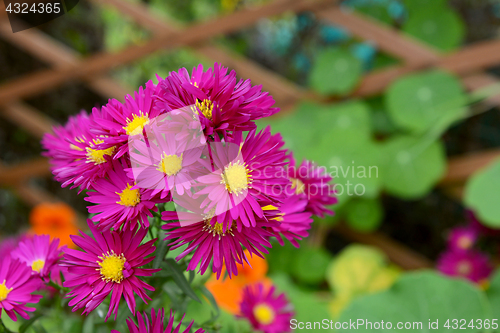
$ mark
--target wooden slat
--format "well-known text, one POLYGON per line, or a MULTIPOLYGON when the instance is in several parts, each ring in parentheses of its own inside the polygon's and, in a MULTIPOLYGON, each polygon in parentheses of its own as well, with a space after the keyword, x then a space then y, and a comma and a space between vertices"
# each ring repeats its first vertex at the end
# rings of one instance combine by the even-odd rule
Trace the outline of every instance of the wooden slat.
POLYGON ((162 33, 144 44, 131 46, 117 53, 103 53, 94 55, 82 61, 78 66, 49 70, 44 70, 18 78, 0 86, 0 105, 4 105, 9 102, 20 98, 34 95, 55 87, 67 81, 77 79, 88 79, 97 74, 134 61, 161 49, 177 47, 199 43, 209 38, 241 29, 253 24, 262 17, 276 15, 288 11, 312 10, 329 4, 329 0, 279 0, 269 4, 253 9, 248 9, 236 12, 232 14, 208 21, 196 24, 176 33, 162 33))
POLYGON ((0 175, 0 184, 5 185, 14 185, 22 182, 32 177, 44 177, 50 175, 49 162, 46 158, 42 157, 38 157, 28 161, 17 164, 13 166, 8 166, 4 165, 2 172, 0 175))
POLYGON ((26 104, 17 102, 6 104, 3 108, 0 108, 0 115, 6 119, 29 132, 39 139, 42 138, 45 133, 52 131, 52 126, 56 123, 48 117, 44 115, 39 111, 26 104))
MULTIPOLYGON (((46 35, 37 29, 32 29, 26 30, 13 34, 8 23, 8 22, 0 22, 0 36, 6 40, 52 66, 59 69, 72 68, 76 66, 80 66, 82 60, 80 56, 77 52, 63 44, 46 35)), ((125 87, 117 82, 104 76, 97 76, 89 79, 88 83, 93 90, 102 96, 109 98, 113 97, 123 101, 125 94, 132 92, 132 89, 125 87)))
POLYGON ((343 236, 352 241, 374 246, 383 251, 389 258, 393 262, 404 269, 408 270, 412 270, 430 268, 434 266, 432 262, 420 254, 410 249, 404 245, 398 242, 393 240, 382 234, 377 232, 371 233, 360 233, 349 228, 342 224, 340 224, 333 229, 343 236))
POLYGON ((354 12, 345 8, 334 7, 323 11, 315 12, 319 18, 324 19, 341 26, 347 29, 350 33, 367 41, 372 41, 381 49, 392 55, 401 59, 407 64, 412 65, 416 64, 421 65, 439 60, 439 56, 435 50, 419 41, 409 36, 404 35, 393 27, 387 26, 369 17, 354 12))
POLYGON ((470 176, 479 170, 487 166, 494 161, 500 158, 500 150, 496 149, 492 150, 469 154, 453 158, 449 160, 446 174, 441 181, 441 185, 450 185, 466 181, 470 176))
MULTIPOLYGON (((304 89, 296 84, 285 79, 279 75, 257 63, 239 55, 225 48, 208 43, 193 46, 195 52, 202 56, 218 62, 236 71, 239 77, 252 79, 252 81, 263 85, 263 89, 270 92, 277 102, 277 106, 284 107, 294 102, 305 95, 304 89)), ((98 4, 111 6, 132 19, 137 23, 157 35, 166 32, 173 33, 181 31, 180 25, 172 22, 163 17, 160 17, 150 10, 147 5, 120 0, 93 0, 98 4)))

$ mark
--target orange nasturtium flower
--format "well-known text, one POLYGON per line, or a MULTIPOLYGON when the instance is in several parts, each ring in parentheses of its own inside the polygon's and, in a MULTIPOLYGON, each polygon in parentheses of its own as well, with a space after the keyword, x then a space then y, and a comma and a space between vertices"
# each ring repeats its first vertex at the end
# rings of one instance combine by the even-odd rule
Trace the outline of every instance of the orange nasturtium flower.
MULTIPOLYGON (((243 266, 238 264, 238 275, 233 277, 232 279, 226 278, 217 280, 215 272, 206 284, 207 289, 212 293, 218 305, 223 309, 232 314, 238 314, 241 300, 242 300, 243 290, 246 285, 259 282, 263 283, 265 287, 269 287, 273 283, 266 276, 268 269, 268 265, 266 260, 254 255, 251 258, 248 251, 244 251, 252 267, 247 264, 243 266)), ((223 267, 222 275, 226 274, 223 267)))
POLYGON ((75 247, 75 246, 70 238, 70 235, 78 234, 78 229, 76 226, 76 215, 73 209, 64 203, 42 203, 33 208, 30 214, 30 222, 31 226, 30 233, 39 234, 37 235, 47 234, 51 236, 51 239, 59 237, 61 245, 66 245, 70 247, 75 247))

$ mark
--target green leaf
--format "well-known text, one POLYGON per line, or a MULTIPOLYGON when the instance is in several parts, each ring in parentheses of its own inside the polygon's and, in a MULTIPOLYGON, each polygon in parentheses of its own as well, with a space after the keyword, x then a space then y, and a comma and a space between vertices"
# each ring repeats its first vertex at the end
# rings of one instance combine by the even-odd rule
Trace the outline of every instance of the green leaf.
POLYGON ((362 74, 362 62, 346 50, 335 48, 327 48, 319 53, 311 71, 310 82, 311 87, 320 94, 325 95, 333 94, 340 95, 345 95, 351 91, 357 84, 362 74))
MULTIPOLYGON (((434 272, 426 271, 422 272, 404 274, 389 290, 376 294, 368 295, 355 299, 341 315, 338 321, 343 322, 351 320, 355 322, 360 319, 373 323, 382 321, 393 324, 392 329, 377 329, 376 332, 395 332, 397 322, 407 323, 422 323, 422 326, 406 330, 403 332, 427 332, 446 333, 454 331, 444 327, 446 321, 456 319, 464 319, 467 324, 459 332, 478 332, 482 330, 466 327, 471 320, 491 318, 489 306, 484 293, 470 283, 464 280, 448 278, 434 272), (434 322, 438 321, 438 328, 429 330, 429 321, 434 322)), ((357 332, 374 332, 373 328, 363 325, 357 328, 357 332)), ((349 331, 344 329, 338 332, 345 332, 349 331)))
POLYGON ((408 136, 397 136, 388 140, 382 148, 382 153, 384 157, 383 164, 381 170, 383 184, 388 193, 406 199, 414 199, 419 198, 427 194, 442 176, 445 171, 446 165, 445 153, 441 142, 437 141, 429 143, 425 140, 420 139, 408 136))
POLYGON ((384 253, 377 249, 366 245, 353 244, 345 248, 330 264, 327 270, 327 280, 331 288, 336 295, 343 294, 350 296, 366 293, 370 288, 370 284, 374 279, 386 266, 387 259, 384 253))
MULTIPOLYGON (((314 293, 300 288, 292 282, 289 276, 284 274, 275 274, 277 275, 270 276, 273 282, 276 286, 279 294, 280 293, 284 292, 293 305, 295 314, 293 318, 300 322, 320 322, 324 319, 328 319, 330 317, 327 309, 327 302, 314 293)), ((293 333, 304 333, 317 332, 314 330, 300 329, 293 329, 293 333)), ((232 331, 236 333, 240 331, 232 331)))
POLYGON ((188 296, 197 302, 202 303, 191 287, 183 272, 180 268, 178 264, 172 259, 166 259, 166 266, 168 271, 172 273, 172 277, 177 286, 188 296))
POLYGON ((294 264, 292 267, 292 274, 303 283, 312 284, 316 284, 324 280, 327 266, 331 259, 331 257, 328 252, 321 248, 313 248, 307 247, 303 245, 295 258, 294 264))
POLYGON ((19 333, 23 333, 37 321, 42 315, 40 312, 32 317, 27 321, 22 324, 19 329, 19 333))
POLYGON ((380 203, 378 199, 372 199, 356 198, 348 202, 346 206, 346 220, 351 227, 359 231, 364 232, 371 232, 376 230, 380 225, 382 221, 383 215, 383 208, 380 203))
POLYGON ((451 51, 457 48, 462 42, 464 38, 465 32, 464 24, 459 16, 455 12, 450 9, 443 7, 442 9, 433 11, 421 10, 411 14, 402 29, 407 33, 443 51, 451 51))
MULTIPOLYGON (((497 270, 493 275, 490 280, 489 288, 486 290, 486 294, 490 302, 491 308, 492 318, 500 318, 500 270, 497 270)), ((499 332, 500 328, 493 331, 495 332, 499 332)))
POLYGON ((423 12, 440 11, 448 7, 446 7, 448 0, 403 0, 404 4, 411 15, 418 12, 423 12))
POLYGON ((500 160, 497 160, 486 168, 477 172, 468 180, 466 185, 464 202, 469 208, 473 209, 482 223, 489 227, 496 228, 500 228, 500 193, 499 189, 500 183, 500 160))
POLYGON ((170 240, 165 241, 163 240, 158 240, 158 246, 155 253, 156 256, 153 261, 153 268, 155 269, 159 268, 167 253, 169 249, 170 240))
POLYGON ((388 112, 395 124, 403 129, 418 133, 422 133, 434 127, 436 123, 445 121, 450 123, 464 115, 466 111, 467 99, 460 81, 453 75, 442 71, 430 71, 430 72, 415 74, 406 76, 392 84, 389 88, 386 94, 386 103, 388 112))

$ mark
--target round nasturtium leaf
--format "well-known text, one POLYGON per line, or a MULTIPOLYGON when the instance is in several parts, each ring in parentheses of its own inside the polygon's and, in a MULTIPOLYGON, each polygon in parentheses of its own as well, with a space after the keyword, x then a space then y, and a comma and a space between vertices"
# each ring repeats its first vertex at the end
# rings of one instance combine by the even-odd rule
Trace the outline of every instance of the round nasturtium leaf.
POLYGON ((383 185, 388 193, 406 199, 414 199, 419 198, 427 194, 441 177, 445 171, 446 163, 444 148, 441 142, 437 141, 430 143, 424 140, 409 136, 397 136, 388 140, 382 148, 383 164, 381 170, 382 177, 381 178, 383 185))
POLYGON ((362 232, 371 232, 376 230, 381 224, 383 216, 383 208, 378 199, 372 199, 356 198, 348 202, 345 208, 346 210, 346 220, 350 227, 362 232))
POLYGON ((486 168, 475 173, 467 182, 465 190, 465 196, 464 200, 466 205, 473 210, 481 222, 489 227, 496 228, 500 228, 500 160, 498 160, 486 168))
POLYGON ((386 103, 389 114, 396 125, 404 129, 417 133, 421 133, 443 122, 451 123, 465 113, 467 100, 464 90, 460 82, 454 75, 441 71, 431 71, 429 72, 416 74, 407 76, 397 81, 390 86, 386 94, 386 103))
MULTIPOLYGON (((363 296, 352 301, 350 305, 345 309, 338 320, 340 322, 347 322, 351 321, 361 324, 355 327, 357 332, 424 332, 447 333, 455 331, 466 332, 489 332, 489 329, 483 330, 476 326, 472 328, 467 325, 471 322, 482 321, 493 318, 485 294, 478 288, 465 280, 446 277, 436 272, 425 271, 421 272, 404 274, 387 290, 380 293, 363 296), (453 329, 453 319, 458 319, 458 325, 465 322, 461 329, 453 329), (405 329, 397 328, 397 323, 411 323, 405 329), (429 323, 437 323, 437 324, 429 328, 429 323), (379 327, 375 331, 374 326, 377 322, 379 327), (368 321, 372 326, 365 326, 368 321), (445 326, 448 320, 449 328, 445 326), (380 326, 383 320, 384 328, 380 326)), ((338 329, 337 332, 353 332, 348 328, 338 329)))
MULTIPOLYGON (((500 315, 500 270, 496 270, 495 272, 489 280, 489 286, 486 291, 486 294, 490 302, 491 309, 493 318, 498 318, 500 315)), ((498 329, 494 330, 494 332, 500 332, 500 326, 498 329)))
POLYGON ((350 92, 357 84, 362 74, 362 62, 354 56, 351 52, 337 48, 327 48, 319 53, 312 68, 310 76, 310 84, 313 89, 320 94, 325 95, 344 95, 350 92))
POLYGON ((404 25, 403 30, 407 33, 443 51, 451 51, 457 48, 463 41, 465 30, 464 24, 459 16, 452 10, 445 7, 441 10, 423 10, 412 13, 404 25))
POLYGON ((410 15, 419 12, 424 11, 429 12, 436 11, 440 11, 446 9, 447 4, 448 0, 403 0, 404 4, 410 15))
POLYGON ((300 251, 298 251, 292 269, 292 274, 303 283, 314 284, 318 283, 324 280, 327 266, 331 259, 331 256, 324 250, 320 248, 301 247, 300 251))

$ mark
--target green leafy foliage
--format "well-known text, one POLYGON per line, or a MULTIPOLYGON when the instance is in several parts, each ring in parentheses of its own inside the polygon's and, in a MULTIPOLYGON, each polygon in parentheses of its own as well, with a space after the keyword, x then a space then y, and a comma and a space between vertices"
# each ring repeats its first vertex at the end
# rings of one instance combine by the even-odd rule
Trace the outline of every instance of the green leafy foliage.
POLYGON ((386 101, 387 109, 394 123, 401 128, 413 132, 420 133, 424 132, 444 121, 448 124, 462 116, 466 110, 465 106, 467 101, 463 88, 459 80, 455 76, 445 72, 439 71, 431 71, 427 72, 405 76, 394 83, 390 86, 386 94, 386 101))
POLYGON ((388 193, 407 199, 415 199, 423 196, 427 194, 444 173, 446 166, 446 162, 443 145, 438 141, 430 142, 410 136, 396 136, 391 138, 383 144, 382 152, 384 159, 381 170, 384 187, 388 193))
POLYGON ((325 167, 327 172, 334 177, 340 205, 348 201, 349 197, 360 195, 372 198, 377 196, 381 187, 380 174, 378 168, 381 158, 380 145, 372 140, 372 128, 370 111, 366 104, 358 101, 352 101, 333 105, 325 106, 307 102, 300 105, 295 112, 283 118, 260 121, 259 127, 270 124, 274 133, 280 132, 288 148, 294 151, 294 156, 299 163, 304 159, 312 160, 320 166, 325 167))
POLYGON ((333 94, 340 95, 344 95, 350 92, 355 86, 359 80, 362 72, 362 63, 348 51, 336 48, 327 48, 318 54, 310 75, 310 83, 312 88, 319 93, 325 95, 333 94))
MULTIPOLYGON (((486 294, 490 302, 492 318, 499 318, 500 314, 500 270, 497 270, 492 276, 490 280, 489 288, 486 290, 486 294)), ((500 332, 500 329, 496 329, 495 332, 500 332)))
POLYGON ((347 203, 345 209, 346 222, 353 228, 362 232, 371 232, 376 230, 381 224, 383 217, 383 208, 378 199, 355 198, 347 203))
MULTIPOLYGON (((429 321, 434 322, 438 319, 439 327, 431 332, 451 332, 444 325, 449 318, 465 319, 468 324, 472 320, 491 318, 489 305, 485 296, 480 290, 469 283, 462 280, 448 278, 427 270, 426 272, 410 273, 404 275, 387 291, 376 294, 364 296, 354 300, 340 316, 339 321, 356 321, 360 318, 373 323, 382 321, 394 324, 400 322, 407 323, 422 322, 422 327, 415 326, 404 332, 423 332, 428 330, 429 321)), ((366 326, 360 326, 357 331, 362 332, 373 332, 373 329, 366 329, 366 326)), ((460 332, 479 332, 480 330, 466 327, 460 332)), ((392 329, 379 329, 380 332, 391 332, 396 329, 393 325, 392 329)), ((338 330, 343 332, 348 330, 338 330)))
POLYGON ((292 273, 300 282, 308 284, 317 284, 324 280, 327 266, 331 259, 331 255, 322 248, 315 248, 307 247, 303 243, 299 252, 298 252, 293 265, 292 266, 292 273))
MULTIPOLYGON (((320 322, 326 318, 330 318, 327 308, 327 300, 321 298, 317 295, 294 284, 286 274, 278 274, 270 276, 277 287, 278 292, 285 292, 287 297, 294 306, 294 310, 295 314, 293 318, 299 321, 307 322, 308 321, 315 321, 320 322)), ((307 333, 312 331, 305 329, 295 329, 293 332, 307 333)), ((240 331, 232 331, 236 333, 240 331)))
POLYGON ((476 173, 467 181, 464 200, 466 205, 472 209, 473 209, 483 224, 493 228, 500 228, 500 194, 499 190, 500 182, 500 160, 498 160, 486 168, 476 173))
POLYGON ((437 6, 430 6, 432 10, 419 10, 412 13, 402 29, 407 33, 443 51, 450 51, 458 47, 461 43, 464 37, 465 31, 464 25, 460 17, 453 11, 446 7, 441 7, 437 6))

